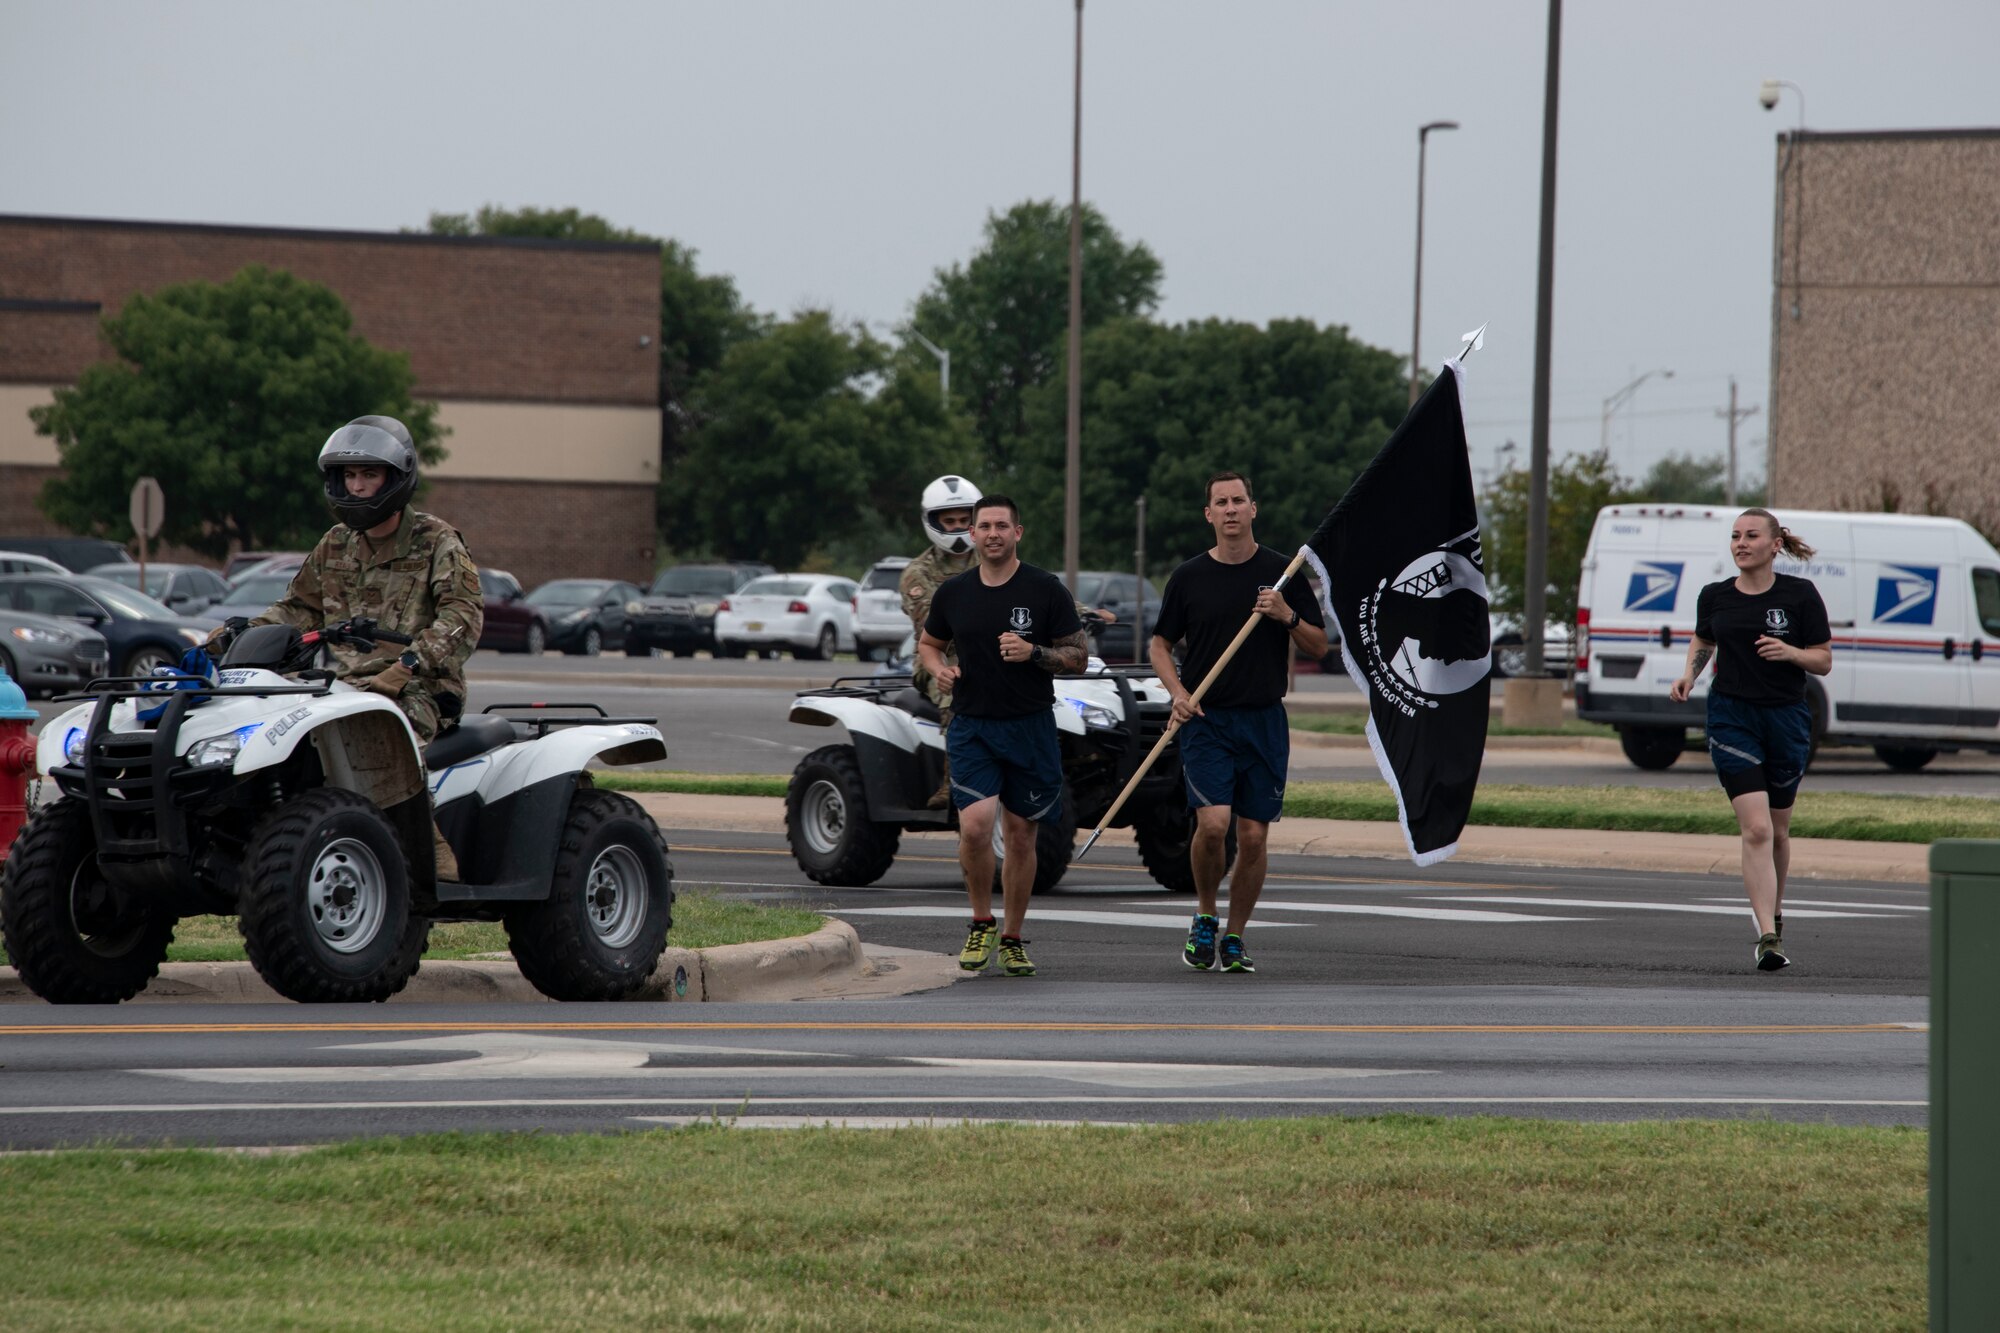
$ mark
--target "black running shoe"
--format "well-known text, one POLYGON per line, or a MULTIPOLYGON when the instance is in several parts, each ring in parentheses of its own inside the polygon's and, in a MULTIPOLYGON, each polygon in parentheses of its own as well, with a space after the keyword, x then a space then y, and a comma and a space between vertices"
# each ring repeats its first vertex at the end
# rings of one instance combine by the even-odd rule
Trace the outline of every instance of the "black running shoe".
POLYGON ((1754 956, 1757 969, 1763 971, 1776 971, 1789 966, 1789 960, 1780 947, 1779 937, 1775 932, 1762 935, 1755 946, 1754 956))
POLYGON ((1214 965, 1217 955, 1218 921, 1214 915, 1198 914, 1193 918, 1184 948, 1183 961, 1190 967, 1200 970, 1210 970, 1214 965))
POLYGON ((1222 939, 1220 946, 1221 971, 1228 973, 1254 973, 1256 969, 1254 963, 1244 950, 1244 945, 1240 936, 1235 934, 1226 934, 1222 939))

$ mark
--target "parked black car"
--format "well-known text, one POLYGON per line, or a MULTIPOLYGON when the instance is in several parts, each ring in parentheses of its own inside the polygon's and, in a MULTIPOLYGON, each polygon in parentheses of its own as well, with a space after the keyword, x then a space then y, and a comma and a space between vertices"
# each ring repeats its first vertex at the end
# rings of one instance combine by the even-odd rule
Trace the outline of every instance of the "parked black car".
POLYGON ((660 572, 642 602, 642 610, 632 618, 625 650, 629 656, 646 656, 657 648, 671 655, 690 654, 702 649, 715 651, 714 622, 718 601, 739 590, 752 579, 775 572, 772 566, 754 561, 675 565, 660 572))
MULTIPOLYGON (((1145 660, 1146 645, 1140 645, 1140 656, 1134 659, 1133 630, 1139 615, 1136 574, 1129 572, 1083 570, 1078 573, 1077 598, 1085 607, 1109 612, 1116 616, 1116 622, 1094 630, 1095 653, 1107 663, 1126 663, 1145 660)), ((1149 642, 1161 605, 1161 595, 1149 578, 1144 584, 1145 632, 1149 642)))
POLYGON ((200 565, 150 561, 144 566, 145 586, 140 589, 139 564, 114 562, 83 571, 88 576, 106 579, 143 592, 176 613, 191 616, 199 614, 224 599, 230 593, 231 585, 215 572, 200 565))
POLYGON ((55 561, 71 571, 80 572, 105 564, 133 560, 130 552, 120 543, 106 539, 70 536, 66 537, 14 537, 0 538, 0 550, 38 555, 55 561))
POLYGON ((542 585, 527 596, 526 603, 542 612, 549 621, 549 645, 571 655, 597 656, 600 651, 625 646, 631 613, 639 608, 642 593, 634 584, 604 579, 560 579, 542 585))
POLYGON ((0 577, 0 606, 78 621, 96 630, 107 640, 114 675, 144 675, 157 666, 177 664, 188 647, 204 642, 211 628, 181 617, 150 597, 114 582, 86 576, 23 575, 0 577))

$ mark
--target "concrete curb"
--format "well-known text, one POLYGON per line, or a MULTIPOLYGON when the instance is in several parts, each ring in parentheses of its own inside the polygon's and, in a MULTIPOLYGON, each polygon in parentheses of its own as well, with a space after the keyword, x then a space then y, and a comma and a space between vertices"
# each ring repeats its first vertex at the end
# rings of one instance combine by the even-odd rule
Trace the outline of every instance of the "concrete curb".
MULTIPOLYGON (((1548 736, 1509 736, 1489 737, 1485 748, 1488 753, 1499 751, 1536 751, 1569 750, 1622 756, 1621 742, 1611 737, 1575 736, 1548 736)), ((1289 732, 1293 747, 1367 750, 1368 745, 1365 735, 1344 735, 1293 729, 1289 732)))
MULTIPOLYGON (((1462 834, 1456 862, 1571 868, 1599 868, 1733 876, 1740 867, 1740 840, 1732 835, 1643 833, 1473 825, 1462 834)), ((1790 877, 1928 883, 1928 845, 1827 839, 1793 840, 1790 877)), ((1287 818, 1271 825, 1269 847, 1272 852, 1388 859, 1407 862, 1408 854, 1399 826, 1393 822, 1287 818)), ((630 792, 665 829, 784 833, 783 801, 779 798, 711 796, 630 792)), ((1130 830, 1111 830, 1102 842, 1130 841, 1130 830)), ((949 833, 904 836, 953 838, 949 833)))
MULTIPOLYGON (((667 948, 647 985, 632 1002, 728 1001, 752 1002, 893 996, 946 985, 961 977, 954 956, 863 945, 852 926, 835 919, 808 936, 699 949, 667 948)), ((489 1001, 552 1003, 526 980, 512 961, 498 960, 428 961, 389 1003, 460 1003, 489 1001)), ((289 1003, 264 983, 249 962, 164 963, 157 978, 130 1003, 289 1003)), ((0 1003, 40 1003, 12 967, 0 967, 0 1003)))

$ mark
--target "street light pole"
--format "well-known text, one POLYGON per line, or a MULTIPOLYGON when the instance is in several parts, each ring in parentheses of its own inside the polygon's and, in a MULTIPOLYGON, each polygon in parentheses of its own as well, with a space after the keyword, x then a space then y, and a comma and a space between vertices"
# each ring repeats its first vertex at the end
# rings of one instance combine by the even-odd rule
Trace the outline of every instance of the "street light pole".
POLYGON ((1607 453, 1609 445, 1608 436, 1609 423, 1616 410, 1630 400, 1640 386, 1648 379, 1656 375, 1669 379, 1673 378, 1675 372, 1670 369, 1655 369, 1647 372, 1634 379, 1603 401, 1603 410, 1601 424, 1600 451, 1607 453))
POLYGON ((1080 450, 1082 306, 1080 162, 1081 150, 1081 85, 1084 0, 1075 0, 1075 63, 1073 107, 1072 207, 1070 220, 1068 358, 1064 561, 1066 583, 1073 597, 1078 586, 1080 557, 1080 450))
POLYGON ((914 327, 914 325, 904 326, 906 331, 938 360, 940 372, 940 387, 941 399, 948 407, 949 397, 950 352, 934 343, 914 327))
POLYGON ((1539 681, 1543 673, 1547 570, 1549 407, 1557 149, 1561 0, 1549 0, 1540 200, 1536 334, 1532 396, 1532 428, 1530 452, 1530 495, 1524 581, 1524 635, 1528 678, 1539 681))
POLYGON ((1419 132, 1419 161, 1416 230, 1415 289, 1413 300, 1413 328, 1409 402, 1413 407, 1419 394, 1421 309, 1425 169, 1428 134, 1434 130, 1455 130, 1460 127, 1456 121, 1434 121, 1421 126, 1419 132))

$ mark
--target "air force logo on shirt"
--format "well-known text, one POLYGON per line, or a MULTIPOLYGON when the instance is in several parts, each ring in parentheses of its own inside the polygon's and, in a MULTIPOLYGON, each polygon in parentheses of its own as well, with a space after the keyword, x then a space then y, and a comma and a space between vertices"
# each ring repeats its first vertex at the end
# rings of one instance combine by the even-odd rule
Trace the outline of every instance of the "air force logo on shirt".
POLYGON ((1009 619, 1010 628, 1016 633, 1025 634, 1032 628, 1032 617, 1029 607, 1013 607, 1009 619))
POLYGON ((1790 624, 1788 614, 1782 607, 1774 607, 1767 610, 1765 616, 1766 634, 1772 637, 1785 638, 1790 632, 1790 624))

